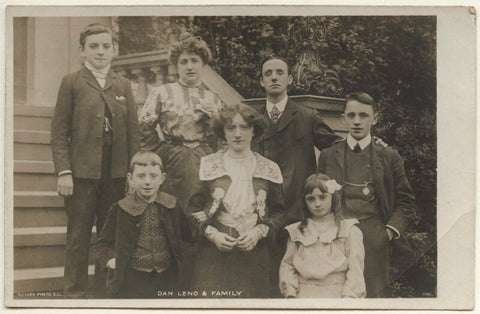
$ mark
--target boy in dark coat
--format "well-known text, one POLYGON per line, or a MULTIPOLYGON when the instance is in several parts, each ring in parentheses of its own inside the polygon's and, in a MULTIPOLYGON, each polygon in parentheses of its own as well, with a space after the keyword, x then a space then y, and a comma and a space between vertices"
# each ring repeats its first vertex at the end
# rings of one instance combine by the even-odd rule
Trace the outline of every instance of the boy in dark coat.
POLYGON ((179 278, 182 250, 182 242, 180 238, 179 207, 175 197, 158 190, 165 179, 163 167, 160 157, 151 151, 140 151, 133 157, 128 175, 131 193, 113 205, 109 212, 104 228, 98 239, 96 247, 96 258, 103 269, 108 271, 106 285, 108 295, 123 298, 153 298, 170 294, 174 291, 179 278))
MULTIPOLYGON (((85 59, 83 68, 64 77, 61 84, 51 126, 51 144, 55 169, 58 179, 57 190, 60 195, 65 197, 65 206, 67 217, 67 236, 64 281, 64 296, 68 298, 86 297, 88 273, 88 259, 92 227, 96 216, 97 235, 101 230, 106 216, 111 205, 124 196, 126 176, 130 159, 139 148, 139 133, 136 109, 129 81, 113 72, 109 65, 114 54, 115 42, 111 30, 101 24, 95 23, 87 26, 80 35, 80 44, 81 54, 85 59)), ((102 286, 98 287, 100 272, 96 272, 95 280, 96 291, 103 291, 102 286)))
POLYGON ((413 218, 415 213, 415 198, 405 174, 403 158, 394 149, 377 144, 371 138, 371 127, 377 123, 377 116, 376 103, 368 94, 360 92, 347 95, 345 109, 341 119, 347 126, 349 133, 346 140, 338 143, 328 149, 322 150, 318 164, 318 172, 326 174, 343 186, 341 193, 344 203, 348 210, 354 214, 359 221, 359 227, 363 234, 363 239, 365 250, 365 266, 364 271, 367 293, 367 298, 390 297, 390 285, 388 269, 390 262, 391 241, 394 245, 403 242, 408 247, 404 234, 413 218))

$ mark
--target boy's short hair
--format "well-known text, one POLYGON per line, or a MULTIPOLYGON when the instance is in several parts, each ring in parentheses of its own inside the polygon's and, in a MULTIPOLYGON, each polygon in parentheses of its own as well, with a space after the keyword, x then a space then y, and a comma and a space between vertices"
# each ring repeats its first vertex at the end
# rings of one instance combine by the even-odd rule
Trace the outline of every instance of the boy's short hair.
POLYGON ((345 96, 346 101, 345 102, 345 106, 348 101, 354 100, 363 104, 368 105, 372 107, 374 113, 378 113, 378 105, 370 95, 364 92, 357 92, 353 93, 350 93, 345 96))
POLYGON ((182 36, 178 42, 172 44, 169 51, 168 56, 169 63, 175 66, 177 65, 178 59, 182 52, 187 52, 197 54, 202 60, 205 65, 209 63, 212 59, 212 55, 210 50, 207 44, 201 37, 197 36, 193 36, 187 33, 182 36))
POLYGON ((159 165, 161 171, 163 171, 163 163, 160 157, 155 153, 151 151, 138 151, 132 158, 130 163, 129 172, 133 173, 135 165, 146 166, 150 165, 153 166, 159 165))
POLYGON ((88 25, 84 28, 80 34, 80 40, 79 38, 80 45, 83 49, 84 48, 86 41, 86 37, 97 34, 106 33, 112 36, 112 44, 116 44, 116 39, 113 34, 112 30, 103 24, 99 23, 93 23, 88 25))

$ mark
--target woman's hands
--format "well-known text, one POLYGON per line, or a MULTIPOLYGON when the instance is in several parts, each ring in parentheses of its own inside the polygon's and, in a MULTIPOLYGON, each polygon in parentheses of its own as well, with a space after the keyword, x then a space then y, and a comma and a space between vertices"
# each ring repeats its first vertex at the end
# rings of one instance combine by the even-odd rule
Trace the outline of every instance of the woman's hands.
POLYGON ((207 226, 205 230, 205 234, 206 238, 216 245, 217 248, 222 251, 230 251, 236 246, 243 251, 251 251, 256 246, 258 242, 263 236, 262 231, 258 228, 254 228, 242 235, 238 238, 235 238, 225 233, 219 231, 215 228, 211 226, 207 226))
POLYGON ((255 228, 253 228, 247 233, 241 236, 236 240, 238 241, 237 245, 241 250, 246 251, 251 251, 256 246, 258 242, 261 238, 261 234, 259 230, 255 228))
POLYGON ((237 246, 237 239, 234 238, 222 232, 218 232, 213 235, 211 240, 216 246, 220 251, 231 251, 236 244, 237 246))
POLYGON ((199 211, 191 214, 193 218, 194 218, 197 223, 201 223, 207 220, 208 217, 204 211, 199 211))
POLYGON ((106 264, 106 268, 111 269, 116 269, 116 260, 115 258, 111 258, 106 264))

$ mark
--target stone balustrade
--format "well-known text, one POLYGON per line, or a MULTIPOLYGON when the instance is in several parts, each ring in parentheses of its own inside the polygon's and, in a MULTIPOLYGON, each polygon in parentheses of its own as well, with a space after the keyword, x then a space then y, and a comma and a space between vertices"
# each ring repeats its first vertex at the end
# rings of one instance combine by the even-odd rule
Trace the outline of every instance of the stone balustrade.
POLYGON ((112 66, 113 70, 131 81, 132 91, 137 105, 141 106, 145 101, 152 88, 167 83, 173 82, 177 81, 176 68, 169 65, 167 57, 168 50, 164 49, 154 51, 118 56, 112 60, 112 66))

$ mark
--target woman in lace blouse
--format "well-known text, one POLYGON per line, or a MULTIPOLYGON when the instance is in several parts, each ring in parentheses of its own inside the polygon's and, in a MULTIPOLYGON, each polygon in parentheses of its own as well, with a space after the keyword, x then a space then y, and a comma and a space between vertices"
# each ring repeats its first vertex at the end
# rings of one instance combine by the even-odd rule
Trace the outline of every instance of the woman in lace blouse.
POLYGON ((264 128, 263 117, 256 111, 243 103, 222 108, 215 120, 214 132, 222 139, 226 141, 228 147, 222 151, 203 157, 201 161, 199 176, 204 186, 193 195, 189 208, 192 213, 192 221, 199 233, 200 238, 199 249, 195 265, 193 279, 193 288, 204 291, 211 297, 221 297, 214 291, 230 291, 235 294, 222 295, 226 297, 268 297, 269 289, 268 279, 270 262, 266 239, 274 236, 282 221, 284 207, 281 189, 282 175, 277 164, 251 151, 250 144, 253 138, 261 135, 264 128))

